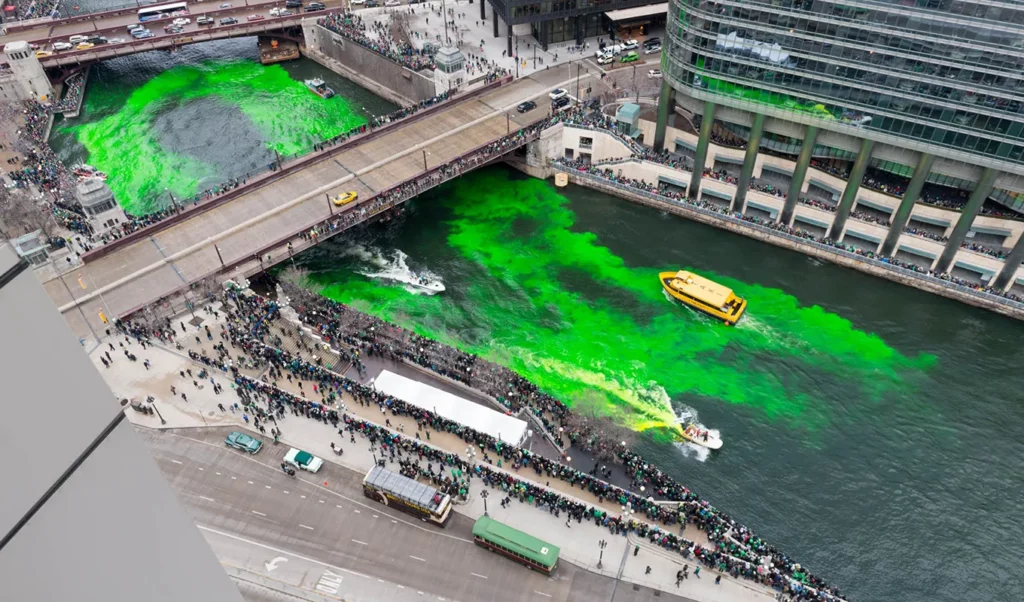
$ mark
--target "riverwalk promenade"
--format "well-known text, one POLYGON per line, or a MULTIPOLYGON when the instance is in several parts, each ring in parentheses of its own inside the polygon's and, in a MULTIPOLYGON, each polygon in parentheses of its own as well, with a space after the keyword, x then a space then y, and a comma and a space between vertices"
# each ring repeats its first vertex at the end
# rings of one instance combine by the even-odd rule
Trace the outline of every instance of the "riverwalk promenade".
MULTIPOLYGON (((126 407, 128 418, 143 427, 181 429, 225 426, 247 430, 269 442, 243 416, 243 411, 222 411, 217 404, 229 407, 238 400, 229 376, 211 368, 212 376, 202 381, 193 378, 202 366, 189 360, 188 351, 217 357, 212 345, 227 342, 219 337, 225 316, 198 309, 194 317, 187 313, 172 321, 172 325, 184 323, 188 333, 179 335, 180 350, 158 344, 142 346, 123 337, 108 337, 89 354, 117 397, 141 402, 152 395, 160 416, 138 413, 126 407), (213 382, 224 388, 220 395, 214 392, 213 382), (107 352, 110 356, 109 369, 102 364, 107 352), (181 373, 191 369, 193 377, 181 378, 181 373), (136 355, 137 361, 130 361, 123 351, 136 355), (207 326, 213 334, 212 341, 204 334, 207 326)), ((514 501, 505 508, 499 504, 504 492, 492 489, 488 506, 489 515, 514 527, 535 534, 562 548, 562 559, 590 571, 698 601, 768 601, 775 595, 770 589, 725 575, 717 586, 714 573, 705 567, 700 578, 689 577, 677 586, 676 574, 687 563, 692 571, 697 564, 649 543, 633 534, 616 536, 590 522, 571 522, 534 507, 514 501), (603 553, 598 542, 608 541, 603 553)), ((277 425, 282 431, 281 444, 296 446, 357 472, 366 472, 374 461, 370 447, 360 434, 355 445, 326 423, 287 414, 277 425), (331 450, 332 441, 346 451, 339 459, 331 450)), ((417 431, 416 423, 407 417, 383 414, 376 406, 362 406, 346 394, 337 408, 355 419, 368 421, 393 433, 410 437, 417 431)), ((506 473, 542 488, 550 488, 581 503, 621 515, 623 509, 607 502, 601 503, 588 493, 557 479, 542 483, 531 471, 490 465, 489 470, 506 473)), ((466 442, 452 434, 426 428, 430 447, 464 457, 466 442)), ((485 487, 479 479, 471 479, 469 500, 457 506, 456 511, 473 519, 484 514, 484 501, 479 492, 485 487)), ((294 395, 311 394, 315 381, 280 380, 279 386, 294 395)), ((264 375, 264 370, 248 368, 238 346, 230 350, 243 374, 257 379, 264 375)), ((283 446, 266 445, 261 454, 283 453, 283 446)), ((699 541, 701 535, 691 524, 684 535, 699 541)), ((291 340, 282 345, 298 347, 299 341, 291 340)), ((422 379, 433 385, 429 375, 422 374, 422 379)))

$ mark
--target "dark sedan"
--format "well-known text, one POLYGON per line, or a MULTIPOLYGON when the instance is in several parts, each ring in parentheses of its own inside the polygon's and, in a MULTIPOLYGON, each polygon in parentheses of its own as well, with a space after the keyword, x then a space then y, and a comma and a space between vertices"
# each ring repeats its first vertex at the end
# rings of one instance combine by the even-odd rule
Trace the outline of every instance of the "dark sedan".
POLYGON ((538 106, 534 101, 526 101, 517 106, 517 111, 520 113, 525 113, 534 109, 538 106))

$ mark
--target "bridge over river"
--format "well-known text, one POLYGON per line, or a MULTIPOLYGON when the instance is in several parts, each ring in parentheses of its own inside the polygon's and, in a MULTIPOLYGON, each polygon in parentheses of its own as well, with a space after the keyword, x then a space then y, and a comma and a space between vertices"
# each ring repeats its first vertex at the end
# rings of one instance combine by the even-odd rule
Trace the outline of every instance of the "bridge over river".
MULTIPOLYGON (((100 313, 110 319, 185 289, 191 284, 215 273, 229 278, 249 275, 287 258, 286 242, 298 243, 295 236, 342 214, 327 199, 350 190, 358 192, 360 200, 343 208, 346 214, 379 208, 378 194, 418 178, 522 128, 548 117, 547 92, 556 87, 570 87, 570 76, 566 70, 551 70, 463 95, 340 146, 287 164, 278 172, 251 182, 217 202, 208 202, 90 254, 84 266, 46 282, 45 287, 76 334, 84 338, 105 328, 100 313), (520 102, 537 98, 539 107, 522 115, 514 109, 520 102)), ((434 178, 428 185, 436 185, 442 178, 434 178)))

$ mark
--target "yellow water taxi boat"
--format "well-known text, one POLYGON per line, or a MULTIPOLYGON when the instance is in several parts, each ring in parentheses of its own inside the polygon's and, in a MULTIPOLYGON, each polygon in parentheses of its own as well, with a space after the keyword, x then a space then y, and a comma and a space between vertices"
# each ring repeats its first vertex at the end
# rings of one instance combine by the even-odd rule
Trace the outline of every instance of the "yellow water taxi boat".
POLYGON ((697 310, 722 321, 727 325, 735 325, 741 318, 745 311, 747 303, 745 299, 736 296, 731 289, 688 271, 662 272, 658 276, 666 292, 677 300, 697 310))
POLYGON ((693 423, 680 424, 680 430, 678 433, 682 439, 694 444, 714 450, 720 449, 723 445, 723 441, 717 433, 701 425, 693 423))

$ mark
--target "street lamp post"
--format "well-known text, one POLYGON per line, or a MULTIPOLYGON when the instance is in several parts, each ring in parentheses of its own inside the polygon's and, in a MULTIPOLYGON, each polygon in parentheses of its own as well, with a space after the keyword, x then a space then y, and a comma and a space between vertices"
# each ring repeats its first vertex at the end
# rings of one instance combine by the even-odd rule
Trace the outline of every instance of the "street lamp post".
POLYGON ((480 494, 482 499, 483 499, 485 512, 484 513, 485 516, 488 516, 487 503, 487 499, 489 495, 489 492, 485 489, 483 490, 482 490, 480 494))
POLYGON ((147 399, 156 413, 160 419, 162 425, 166 425, 166 420, 162 416, 160 412, 155 403, 155 398, 150 395, 147 399))
POLYGON ((424 149, 422 149, 423 153, 423 159, 424 169, 425 173, 428 169, 427 164, 427 151, 424 149))
POLYGON ((603 552, 607 545, 607 541, 603 539, 599 541, 599 546, 600 552, 599 561, 597 565, 597 569, 601 569, 603 565, 603 552))

